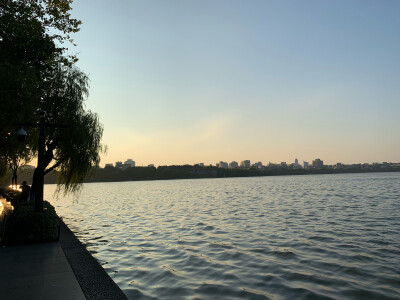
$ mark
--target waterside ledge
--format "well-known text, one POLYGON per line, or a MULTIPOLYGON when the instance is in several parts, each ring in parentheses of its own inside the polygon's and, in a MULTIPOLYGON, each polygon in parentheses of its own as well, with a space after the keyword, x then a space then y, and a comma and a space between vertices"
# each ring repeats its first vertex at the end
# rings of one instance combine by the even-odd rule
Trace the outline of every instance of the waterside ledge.
POLYGON ((60 221, 60 244, 69 263, 80 285, 82 290, 85 295, 86 299, 104 299, 117 300, 128 299, 122 291, 103 268, 97 260, 88 252, 86 248, 71 231, 64 222, 60 221))

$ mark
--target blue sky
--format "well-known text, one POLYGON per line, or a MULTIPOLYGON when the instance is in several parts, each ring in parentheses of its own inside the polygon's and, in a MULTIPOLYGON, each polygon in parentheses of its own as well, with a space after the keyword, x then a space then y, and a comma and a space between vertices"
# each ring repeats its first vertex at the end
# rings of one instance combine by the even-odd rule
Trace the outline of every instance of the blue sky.
POLYGON ((70 51, 79 53, 79 66, 90 75, 91 87, 87 107, 98 113, 105 129, 103 140, 110 150, 102 159, 102 164, 132 158, 140 165, 154 164, 215 163, 221 160, 226 161, 249 159, 253 161, 272 162, 303 160, 309 161, 318 157, 329 163, 344 162, 400 161, 400 11, 399 1, 157 1, 99 1, 75 0, 72 15, 83 21, 82 30, 74 36, 78 46, 70 51))

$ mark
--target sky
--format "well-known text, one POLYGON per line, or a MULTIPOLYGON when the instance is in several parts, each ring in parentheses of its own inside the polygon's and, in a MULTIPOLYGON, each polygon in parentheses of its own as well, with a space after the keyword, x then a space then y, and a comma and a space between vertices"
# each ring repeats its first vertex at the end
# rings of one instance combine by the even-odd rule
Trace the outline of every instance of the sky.
POLYGON ((137 0, 74 0, 72 16, 83 21, 81 31, 73 36, 78 47, 69 49, 70 53, 78 53, 78 65, 90 78, 90 93, 86 108, 98 113, 104 128, 103 143, 108 146, 108 152, 102 156, 101 165, 131 158, 139 165, 162 165, 228 162, 249 159, 253 162, 293 162, 296 157, 301 162, 321 158, 325 163, 400 162, 400 1, 336 1, 198 0, 137 0))

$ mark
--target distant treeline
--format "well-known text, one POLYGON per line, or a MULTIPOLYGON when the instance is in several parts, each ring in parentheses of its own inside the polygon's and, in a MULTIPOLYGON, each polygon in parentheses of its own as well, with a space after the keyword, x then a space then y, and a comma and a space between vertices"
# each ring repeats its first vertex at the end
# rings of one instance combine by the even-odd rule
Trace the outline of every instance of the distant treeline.
MULTIPOLYGON (((238 177, 266 176, 289 175, 322 174, 351 173, 384 172, 400 172, 400 167, 386 166, 388 167, 370 167, 366 168, 362 166, 357 166, 343 169, 323 168, 297 169, 280 167, 260 169, 255 168, 243 169, 239 168, 235 169, 226 169, 214 167, 204 167, 198 166, 185 165, 181 166, 159 166, 158 168, 152 167, 135 167, 123 169, 114 167, 98 168, 95 173, 94 177, 86 178, 85 182, 107 182, 130 181, 155 180, 182 179, 211 178, 238 177)), ((31 184, 33 169, 19 171, 18 184, 24 180, 31 184)), ((52 184, 57 182, 57 172, 53 171, 45 176, 45 183, 52 184)), ((3 184, 11 184, 11 175, 10 173, 4 181, 3 179, 3 184)))

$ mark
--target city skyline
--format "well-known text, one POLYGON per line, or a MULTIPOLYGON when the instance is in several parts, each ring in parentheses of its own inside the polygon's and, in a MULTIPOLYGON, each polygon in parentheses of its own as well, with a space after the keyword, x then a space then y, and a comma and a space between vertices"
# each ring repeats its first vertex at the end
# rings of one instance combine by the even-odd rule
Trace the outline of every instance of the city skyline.
POLYGON ((222 158, 230 161, 244 156, 253 161, 267 158, 273 161, 291 161, 297 156, 309 161, 316 156, 324 157, 328 163, 344 162, 400 161, 400 120, 397 115, 400 110, 400 68, 399 1, 349 1, 309 1, 305 2, 285 1, 274 2, 258 1, 200 1, 123 1, 110 5, 108 1, 97 1, 95 5, 87 1, 77 0, 73 5, 73 16, 83 21, 82 30, 73 36, 78 46, 69 51, 79 53, 78 67, 89 74, 91 85, 87 107, 97 113, 104 126, 103 142, 108 146, 108 153, 102 156, 101 165, 135 154, 136 160, 148 164, 214 163, 222 158))
POLYGON ((228 161, 220 160, 219 162, 213 163, 198 162, 194 163, 172 164, 171 165, 165 164, 161 164, 159 165, 151 163, 147 164, 139 163, 131 158, 129 158, 125 161, 119 160, 112 162, 105 163, 103 167, 147 167, 169 166, 178 165, 176 166, 188 165, 211 166, 215 166, 225 168, 239 168, 243 167, 247 168, 252 167, 263 167, 275 165, 276 166, 293 166, 297 167, 300 166, 305 168, 309 166, 326 166, 349 165, 356 165, 389 164, 400 164, 400 161, 385 161, 363 162, 347 162, 347 163, 339 161, 331 163, 319 158, 314 158, 311 160, 300 160, 296 158, 292 161, 271 161, 253 160, 242 160, 240 161, 236 160, 228 161), (221 163, 226 164, 224 167, 220 166, 221 163), (236 166, 231 166, 232 164, 236 164, 236 166))

